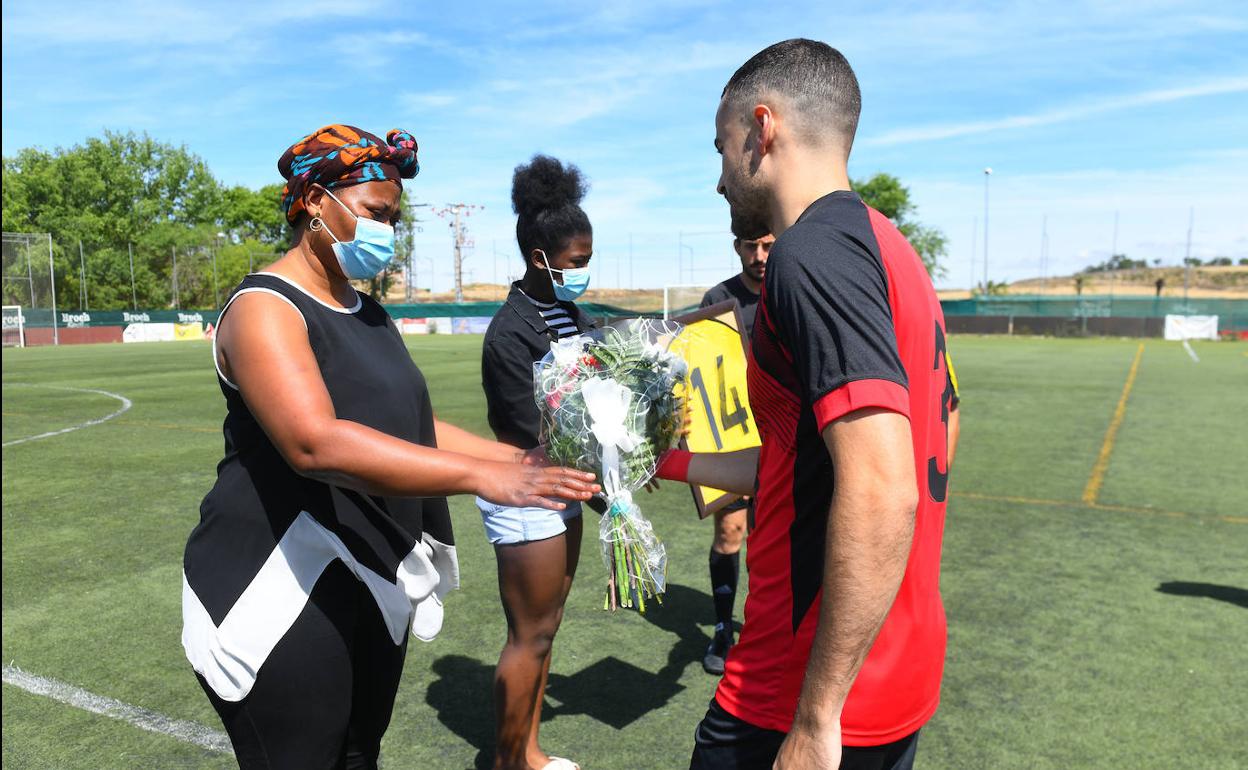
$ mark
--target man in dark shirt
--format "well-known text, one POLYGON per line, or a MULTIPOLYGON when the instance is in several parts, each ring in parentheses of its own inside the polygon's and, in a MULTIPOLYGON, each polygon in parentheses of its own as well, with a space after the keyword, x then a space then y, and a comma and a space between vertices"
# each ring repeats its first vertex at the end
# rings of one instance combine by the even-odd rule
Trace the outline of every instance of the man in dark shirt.
POLYGON ((772 234, 768 234, 757 239, 734 238, 733 245, 742 265, 742 272, 713 287, 704 294, 700 307, 705 308, 729 299, 735 300, 741 309, 747 339, 752 336, 756 309, 765 275, 767 258, 775 238, 772 234))
MULTIPOLYGON (((748 498, 742 498, 713 514, 715 530, 709 556, 709 567, 716 620, 715 633, 703 659, 703 667, 709 674, 722 675, 729 649, 734 641, 733 615, 739 574, 740 551, 748 519, 747 511, 751 503, 748 498)), ((747 339, 752 335, 759 296, 765 276, 767 258, 776 237, 768 234, 758 239, 734 238, 733 247, 741 262, 742 271, 707 291, 699 306, 704 308, 729 300, 735 300, 740 310, 747 339)))

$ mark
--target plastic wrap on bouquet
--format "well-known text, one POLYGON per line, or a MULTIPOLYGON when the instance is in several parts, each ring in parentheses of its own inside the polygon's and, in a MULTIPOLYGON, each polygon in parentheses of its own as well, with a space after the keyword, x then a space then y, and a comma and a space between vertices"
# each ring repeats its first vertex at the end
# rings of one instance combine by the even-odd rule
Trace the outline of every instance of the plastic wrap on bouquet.
POLYGON ((646 598, 661 596, 665 589, 666 555, 663 545, 631 496, 652 478, 660 454, 676 445, 684 425, 684 383, 687 367, 678 347, 679 323, 634 319, 552 343, 551 352, 535 365, 535 395, 542 418, 542 433, 548 457, 555 463, 596 473, 609 505, 600 525, 600 541, 608 572, 607 608, 636 606, 644 612, 646 598))

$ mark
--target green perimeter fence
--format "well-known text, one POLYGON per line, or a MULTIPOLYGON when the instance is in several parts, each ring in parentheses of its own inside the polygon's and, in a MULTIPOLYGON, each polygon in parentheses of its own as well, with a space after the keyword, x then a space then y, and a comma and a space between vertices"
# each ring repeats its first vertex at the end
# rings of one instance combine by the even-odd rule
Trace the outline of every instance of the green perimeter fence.
MULTIPOLYGON (((1248 299, 1219 299, 1091 295, 1080 297, 1010 296, 941 301, 942 308, 952 330, 1012 333, 1099 334, 1124 334, 1130 336, 1158 336, 1165 315, 1217 315, 1219 330, 1238 333, 1248 330, 1248 299)), ((55 326, 62 328, 120 327, 136 323, 215 324, 219 313, 215 310, 163 310, 105 311, 57 310, 55 326)), ((469 327, 458 325, 461 330, 483 331, 481 321, 492 317, 504 303, 498 302, 387 304, 386 309, 395 319, 474 319, 469 327)), ((655 316, 611 305, 580 303, 582 310, 591 316, 607 319, 640 315, 655 316)), ((22 308, 26 328, 52 328, 53 312, 47 309, 22 308)))
POLYGON ((1239 337, 1248 334, 1248 299, 1194 298, 1102 295, 1062 296, 1009 295, 942 301, 947 327, 951 332, 974 333, 1032 334, 1054 336, 1106 336, 1161 337, 1164 331, 1164 320, 1167 315, 1212 315, 1218 317, 1218 330, 1225 337, 1239 337))
POLYGON ((1004 316, 1027 317, 1096 318, 1122 317, 1127 318, 1163 318, 1167 315, 1218 315, 1222 327, 1236 319, 1239 329, 1248 324, 1248 299, 1228 299, 1094 295, 1067 297, 1012 295, 1006 296, 941 301, 945 316, 1004 316))
MULTIPOLYGON (((192 323, 215 324, 220 314, 218 310, 182 310, 92 311, 58 309, 55 315, 55 326, 62 329, 73 328, 122 327, 138 323, 166 323, 183 324, 192 323)), ((474 319, 491 318, 502 306, 503 302, 465 302, 386 305, 386 309, 395 319, 418 318, 474 319)), ((577 303, 583 312, 595 317, 609 318, 648 315, 613 306, 593 303, 577 303)), ((44 308, 21 308, 23 323, 26 328, 50 328, 54 326, 52 310, 44 308)))

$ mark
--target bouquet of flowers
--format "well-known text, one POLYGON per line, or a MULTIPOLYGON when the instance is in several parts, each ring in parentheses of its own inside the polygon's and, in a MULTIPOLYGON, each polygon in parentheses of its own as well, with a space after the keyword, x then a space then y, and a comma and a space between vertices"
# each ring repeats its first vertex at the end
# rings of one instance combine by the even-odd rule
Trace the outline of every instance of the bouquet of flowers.
POLYGON ((683 384, 688 366, 674 348, 681 326, 671 322, 637 319, 552 343, 551 352, 534 365, 535 395, 542 418, 542 432, 548 458, 554 463, 597 473, 609 506, 600 523, 600 543, 608 571, 608 589, 604 609, 636 606, 644 613, 646 598, 660 598, 665 589, 666 557, 665 548, 631 496, 651 479, 660 455, 677 444, 684 426, 683 384))

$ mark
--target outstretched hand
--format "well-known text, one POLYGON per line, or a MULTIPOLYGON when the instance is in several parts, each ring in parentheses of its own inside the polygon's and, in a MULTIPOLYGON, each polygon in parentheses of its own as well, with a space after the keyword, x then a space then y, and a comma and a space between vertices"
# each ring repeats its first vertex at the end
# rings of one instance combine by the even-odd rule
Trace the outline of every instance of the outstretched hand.
POLYGON ((491 463, 481 469, 477 493, 482 498, 499 505, 522 507, 540 507, 555 510, 563 510, 566 506, 565 500, 586 501, 601 488, 594 481, 594 474, 564 467, 540 466, 529 464, 527 458, 524 463, 491 463))
MULTIPOLYGON (((682 426, 680 435, 682 439, 687 439, 692 427, 692 410, 685 408, 682 426)), ((656 474, 645 484, 644 489, 649 493, 654 493, 660 489, 660 480, 656 474)), ((661 465, 663 457, 661 455, 658 464, 661 465)))
POLYGON ((539 467, 545 467, 552 464, 548 456, 544 445, 538 445, 524 452, 520 455, 519 462, 524 465, 539 467))

